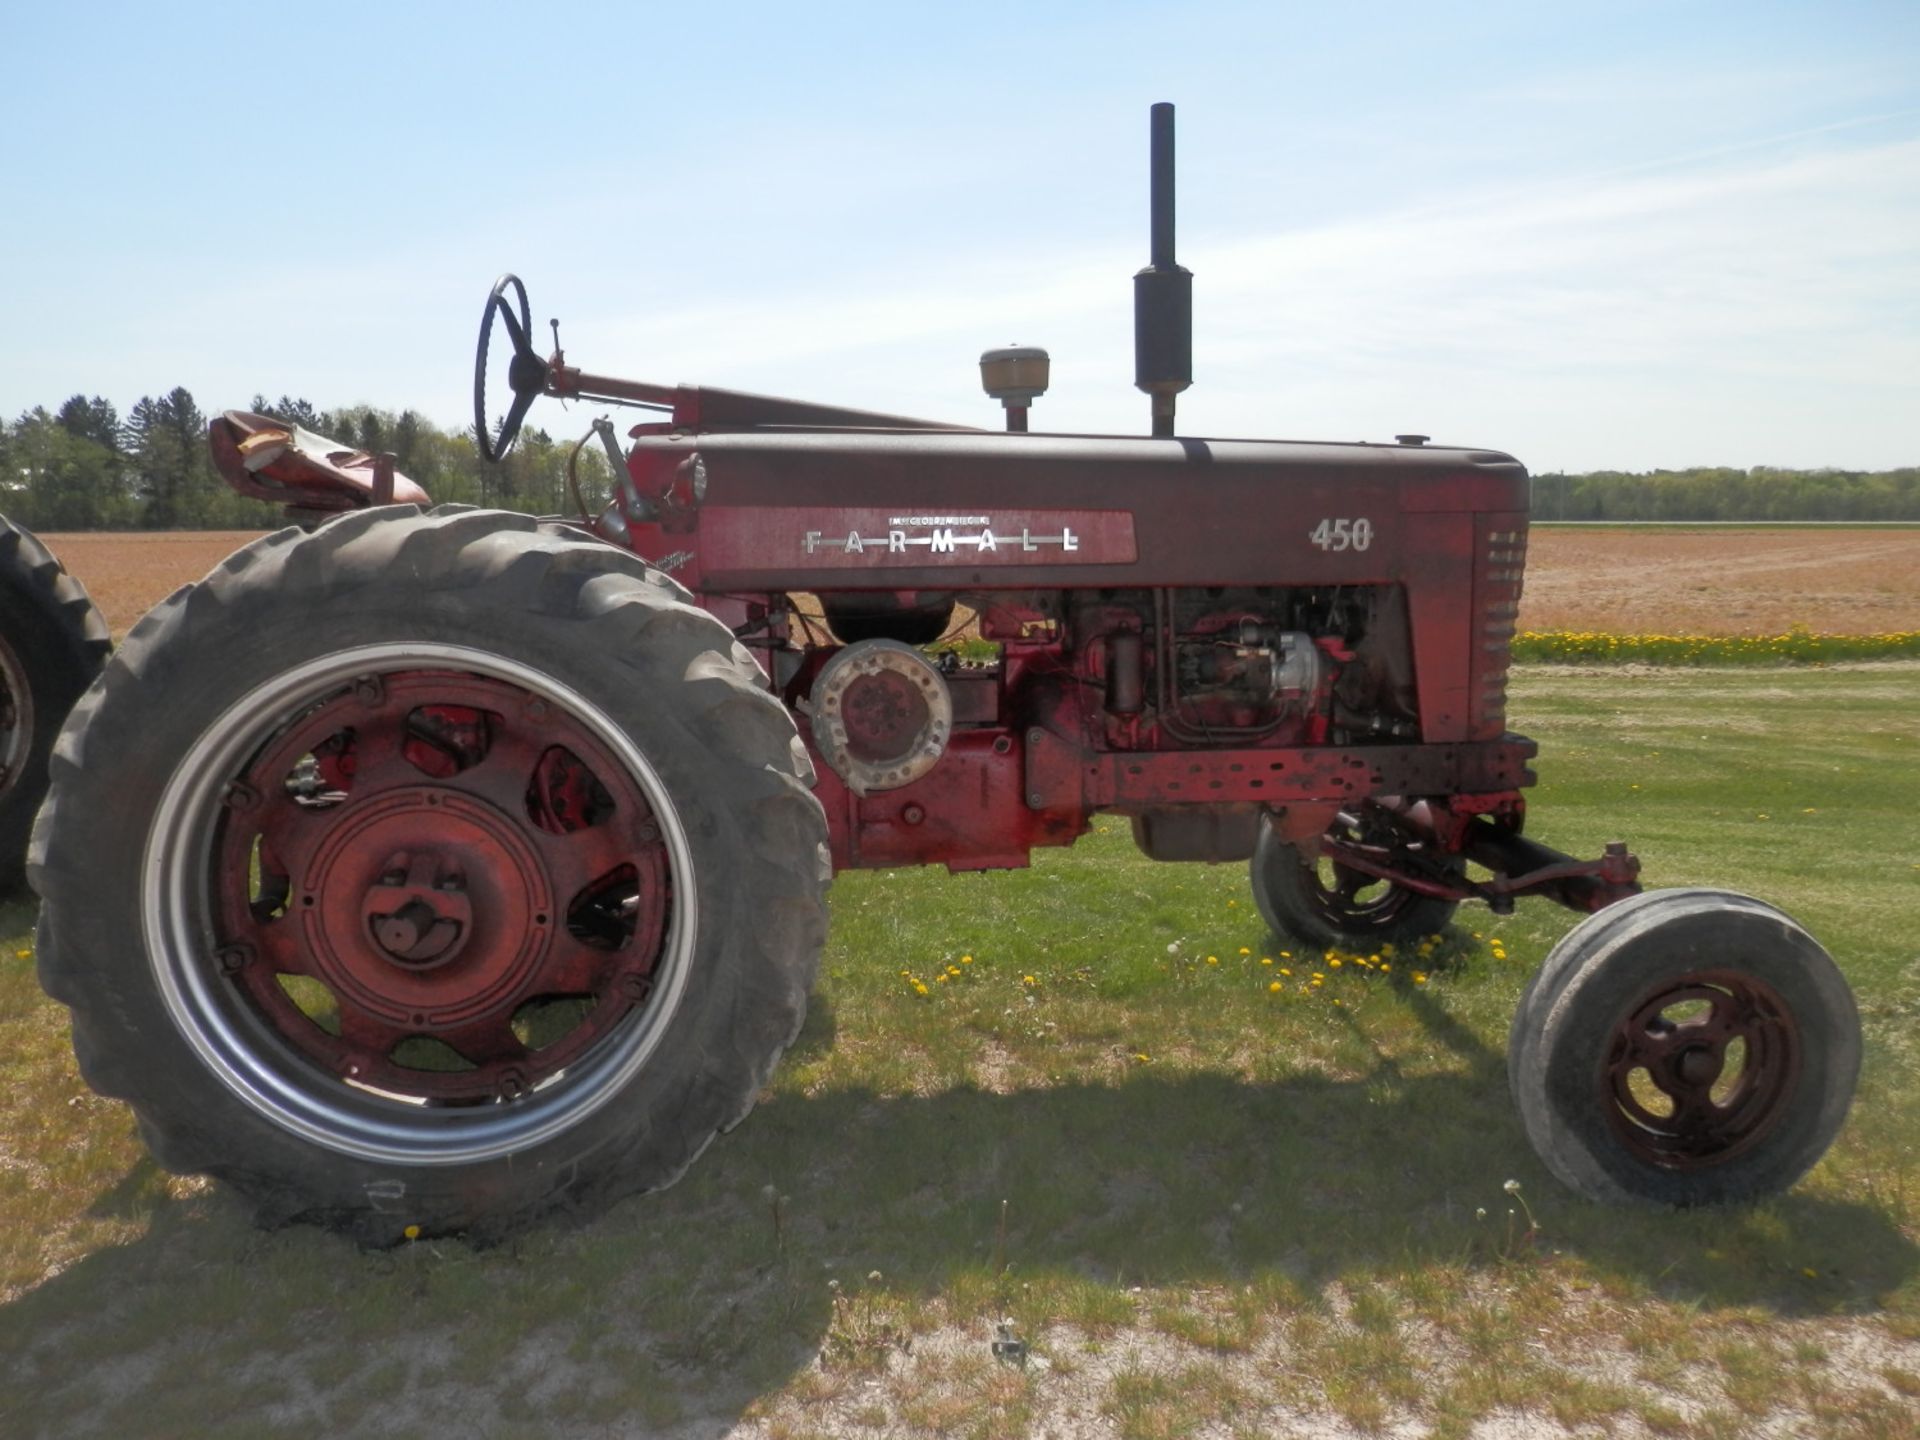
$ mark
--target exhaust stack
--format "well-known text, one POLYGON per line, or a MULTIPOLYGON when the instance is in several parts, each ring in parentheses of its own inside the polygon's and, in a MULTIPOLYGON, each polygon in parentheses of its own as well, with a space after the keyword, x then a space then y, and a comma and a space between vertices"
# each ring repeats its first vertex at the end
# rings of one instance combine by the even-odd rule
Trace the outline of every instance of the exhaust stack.
POLYGON ((1134 276, 1136 361, 1136 387, 1151 396, 1153 436, 1173 437, 1177 394, 1192 384, 1192 274, 1174 260, 1174 106, 1166 101, 1150 107, 1150 169, 1151 263, 1134 276))

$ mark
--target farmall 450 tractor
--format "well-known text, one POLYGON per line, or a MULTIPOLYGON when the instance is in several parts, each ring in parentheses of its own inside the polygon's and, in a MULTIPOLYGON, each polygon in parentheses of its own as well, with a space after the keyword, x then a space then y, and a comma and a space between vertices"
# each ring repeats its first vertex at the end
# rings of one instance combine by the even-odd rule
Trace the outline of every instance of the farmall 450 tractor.
POLYGON ((1758 1197, 1791 1185, 1823 1152, 1845 1117, 1860 1059, 1856 1009, 1833 962, 1796 922, 1757 900, 1715 890, 1640 891, 1625 847, 1579 861, 1523 833, 1532 742, 1506 731, 1505 688, 1528 533, 1528 476, 1508 454, 1467 447, 1203 439, 1175 434, 1175 395, 1189 383, 1190 275, 1173 262, 1170 107, 1155 107, 1153 263, 1136 277, 1137 383, 1152 396, 1152 437, 1025 434, 1025 405, 1045 384, 1036 352, 990 352, 982 368, 1014 421, 1006 432, 588 373, 537 351, 524 287, 504 276, 486 302, 476 374, 476 432, 489 459, 504 455, 537 397, 571 397, 653 408, 623 450, 599 421, 617 484, 604 510, 558 521, 451 506, 435 509, 381 458, 350 454, 269 417, 230 413, 212 427, 215 458, 237 486, 334 519, 258 540, 141 621, 66 726, 35 844, 43 983, 68 1007, 87 1080, 131 1104, 163 1165, 218 1176, 255 1202, 264 1221, 314 1220, 381 1245, 410 1227, 486 1235, 672 1182, 714 1137, 742 1119, 803 1021, 835 869, 941 863, 955 870, 1024 866, 1033 847, 1072 844, 1098 812, 1122 814, 1154 859, 1248 862, 1262 915, 1313 942, 1367 943, 1441 928, 1459 902, 1540 895, 1590 913, 1549 956, 1514 1017, 1510 1073, 1528 1136, 1557 1176, 1590 1197, 1688 1205, 1758 1197), (965 665, 933 646, 970 613, 999 658, 965 665), (499 420, 488 391, 503 360, 509 400, 499 420))

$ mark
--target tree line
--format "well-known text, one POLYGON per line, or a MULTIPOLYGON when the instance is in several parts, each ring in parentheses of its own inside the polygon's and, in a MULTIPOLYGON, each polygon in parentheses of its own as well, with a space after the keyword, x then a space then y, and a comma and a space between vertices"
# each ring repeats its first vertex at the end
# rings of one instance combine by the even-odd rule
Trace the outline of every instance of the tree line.
MULTIPOLYGON (((74 395, 52 412, 37 406, 0 427, 0 514, 40 530, 258 528, 279 520, 272 508, 234 493, 213 470, 206 440, 207 420, 189 390, 179 387, 159 396, 142 397, 123 417, 105 398, 74 395)), ((1633 473, 1614 471, 1539 474, 1532 479, 1532 515, 1539 520, 1677 521, 1920 521, 1920 466, 1881 471, 1703 468, 1633 473)), ((470 431, 445 431, 411 409, 396 413, 363 405, 321 410, 302 398, 254 396, 250 407, 371 453, 393 451, 401 470, 435 499, 548 514, 571 512, 563 475, 570 444, 530 427, 504 464, 483 462, 470 431)), ((580 453, 580 475, 591 504, 607 493, 608 473, 597 444, 580 453)))
MULTIPOLYGON (((123 416, 105 398, 74 395, 53 411, 37 406, 0 427, 0 515, 36 530, 260 528, 280 523, 276 508, 233 492, 212 466, 207 439, 208 419, 186 387, 142 398, 123 416)), ((445 431, 410 409, 395 413, 363 405, 323 411, 302 398, 254 396, 249 408, 371 453, 394 452, 398 470, 421 485, 436 502, 458 502, 545 514, 572 513, 565 491, 566 458, 573 446, 529 426, 504 463, 483 462, 471 431, 445 431)), ((582 451, 577 472, 590 503, 597 503, 609 491, 606 459, 597 444, 582 451)))
POLYGON ((1594 521, 1920 521, 1920 466, 1873 472, 1835 469, 1798 470, 1767 467, 1751 468, 1703 467, 1638 473, 1611 471, 1536 475, 1532 481, 1532 519, 1594 521))

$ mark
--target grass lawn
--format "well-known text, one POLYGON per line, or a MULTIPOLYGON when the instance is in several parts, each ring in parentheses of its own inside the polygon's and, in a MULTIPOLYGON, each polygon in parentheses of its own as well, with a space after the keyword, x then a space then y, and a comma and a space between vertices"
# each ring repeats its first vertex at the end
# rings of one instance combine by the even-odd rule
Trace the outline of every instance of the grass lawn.
POLYGON ((1513 723, 1542 742, 1533 832, 1577 854, 1628 838, 1655 885, 1712 884, 1750 891, 1791 911, 1828 945, 1857 990, 1867 1037, 1865 1074, 1850 1124, 1827 1159, 1790 1195, 1751 1211, 1678 1214, 1603 1209, 1574 1199, 1531 1157, 1506 1093, 1505 1030, 1523 982, 1573 917, 1534 901, 1506 919, 1469 907, 1433 954, 1333 964, 1265 933, 1239 867, 1158 867, 1135 855, 1122 820, 1014 874, 857 873, 835 881, 833 934, 808 1029, 757 1112, 671 1191, 483 1253, 445 1241, 369 1256, 314 1230, 258 1233, 220 1192, 154 1168, 122 1107, 86 1092, 68 1054, 64 1011, 41 998, 32 976, 29 905, 0 908, 0 1309, 0 1435, 609 1434, 1093 1435, 1432 1433, 1746 1434, 1916 1435, 1920 1402, 1920 664, 1818 670, 1521 669, 1514 683, 1513 723), (1000 1320, 1031 1348, 1024 1366, 989 1353, 1000 1320))

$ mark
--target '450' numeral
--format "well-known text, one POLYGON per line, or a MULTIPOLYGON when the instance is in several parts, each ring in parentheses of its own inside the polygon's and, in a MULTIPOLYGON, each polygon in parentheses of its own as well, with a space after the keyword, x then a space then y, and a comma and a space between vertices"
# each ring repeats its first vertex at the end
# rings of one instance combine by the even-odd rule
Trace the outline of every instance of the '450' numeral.
POLYGON ((1373 525, 1367 517, 1352 518, 1322 518, 1310 533, 1310 543, 1325 551, 1367 551, 1373 537, 1373 525))

